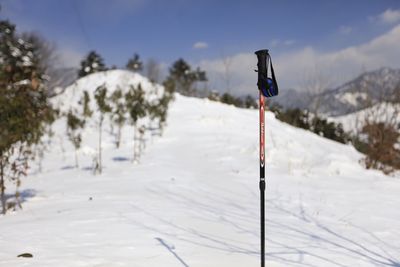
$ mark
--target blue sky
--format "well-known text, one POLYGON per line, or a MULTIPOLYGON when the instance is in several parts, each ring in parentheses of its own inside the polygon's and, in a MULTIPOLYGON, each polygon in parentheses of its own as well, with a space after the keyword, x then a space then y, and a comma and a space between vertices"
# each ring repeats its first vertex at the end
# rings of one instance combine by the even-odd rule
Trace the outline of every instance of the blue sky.
MULTIPOLYGON (((154 58, 167 66, 177 59, 182 57, 195 65, 200 65, 210 71, 214 80, 221 76, 221 68, 217 67, 222 58, 232 58, 232 76, 238 76, 235 60, 243 54, 251 55, 254 50, 268 47, 278 63, 291 55, 298 56, 302 53, 310 53, 318 58, 354 47, 360 47, 388 33, 400 24, 400 0, 352 0, 318 1, 314 0, 296 1, 292 0, 262 1, 217 1, 205 0, 201 1, 187 0, 72 0, 0 0, 2 7, 0 14, 1 18, 10 18, 22 31, 38 31, 48 39, 55 42, 63 56, 64 65, 76 65, 88 51, 94 49, 104 57, 107 65, 124 66, 128 58, 137 51, 143 59, 154 58)), ((282 81, 285 86, 292 87, 299 82, 286 80, 282 81)), ((360 66, 358 71, 362 68, 370 69, 370 66, 360 66)), ((281 75, 285 75, 283 66, 281 75)), ((212 81, 216 86, 219 81, 212 81)))

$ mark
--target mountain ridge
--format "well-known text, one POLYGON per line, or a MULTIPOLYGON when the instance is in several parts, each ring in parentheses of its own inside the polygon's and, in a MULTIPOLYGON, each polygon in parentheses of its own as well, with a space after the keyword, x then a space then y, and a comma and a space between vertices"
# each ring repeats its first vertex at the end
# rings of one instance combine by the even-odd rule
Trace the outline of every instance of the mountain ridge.
POLYGON ((313 110, 311 109, 319 101, 319 112, 329 116, 341 116, 355 112, 385 101, 391 101, 394 95, 400 95, 400 69, 395 69, 387 67, 383 67, 379 69, 362 73, 354 79, 344 83, 344 84, 331 89, 327 88, 321 94, 313 94, 292 89, 285 90, 281 90, 281 96, 272 100, 285 108, 296 108, 313 110))

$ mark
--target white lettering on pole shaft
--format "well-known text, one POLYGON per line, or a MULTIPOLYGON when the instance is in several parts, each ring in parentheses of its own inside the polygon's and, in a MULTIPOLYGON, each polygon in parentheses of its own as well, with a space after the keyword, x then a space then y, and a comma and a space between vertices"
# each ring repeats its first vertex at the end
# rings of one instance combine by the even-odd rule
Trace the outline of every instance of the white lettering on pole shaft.
POLYGON ((264 101, 263 96, 261 100, 260 98, 260 163, 261 167, 264 167, 265 161, 265 120, 264 116, 265 114, 264 105, 264 101))

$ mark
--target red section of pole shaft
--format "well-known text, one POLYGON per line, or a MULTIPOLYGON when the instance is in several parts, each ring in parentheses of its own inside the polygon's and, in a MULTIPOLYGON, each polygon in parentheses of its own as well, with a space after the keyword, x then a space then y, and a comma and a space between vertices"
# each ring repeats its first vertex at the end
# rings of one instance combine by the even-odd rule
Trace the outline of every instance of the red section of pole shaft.
POLYGON ((259 98, 259 102, 260 134, 260 180, 259 184, 260 190, 260 220, 261 250, 261 267, 265 267, 265 189, 266 185, 265 180, 265 98, 260 90, 259 98))

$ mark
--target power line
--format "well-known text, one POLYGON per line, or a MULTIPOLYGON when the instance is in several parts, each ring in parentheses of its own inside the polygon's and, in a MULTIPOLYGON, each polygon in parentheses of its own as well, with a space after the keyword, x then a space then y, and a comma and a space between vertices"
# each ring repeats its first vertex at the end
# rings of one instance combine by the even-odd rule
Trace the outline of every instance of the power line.
POLYGON ((77 0, 73 0, 72 3, 73 8, 75 12, 77 19, 78 25, 84 38, 84 40, 89 49, 92 48, 90 39, 83 22, 83 19, 80 12, 78 2, 77 4, 77 0))

